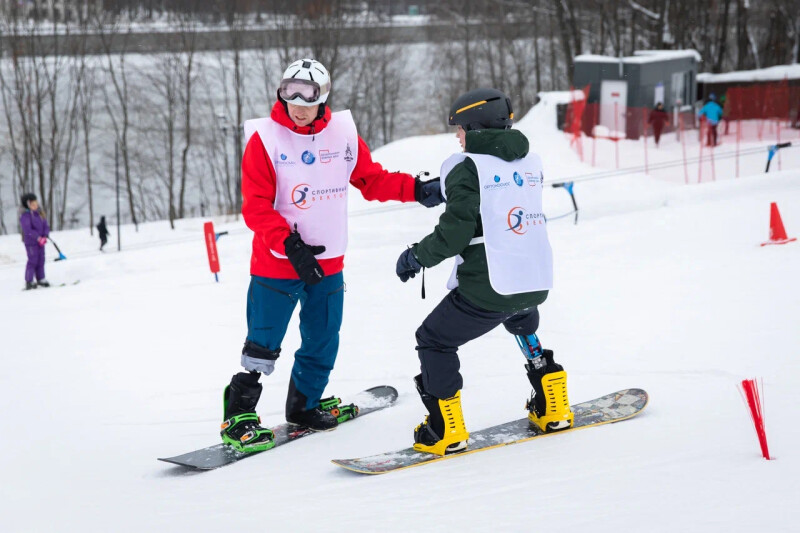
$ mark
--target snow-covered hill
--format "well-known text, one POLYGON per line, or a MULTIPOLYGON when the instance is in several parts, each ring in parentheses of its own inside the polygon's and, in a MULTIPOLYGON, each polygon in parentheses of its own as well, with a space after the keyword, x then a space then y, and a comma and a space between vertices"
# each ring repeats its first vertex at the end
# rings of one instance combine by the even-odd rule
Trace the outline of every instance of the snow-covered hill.
MULTIPOLYGON (((419 277, 403 285, 393 274, 398 253, 430 231, 441 210, 367 203, 354 197, 345 272, 347 289, 340 355, 327 392, 342 396, 385 382, 401 390, 397 407, 217 471, 194 475, 155 460, 217 442, 222 389, 236 371, 246 330, 244 318, 251 234, 241 221, 216 220, 217 231, 230 231, 218 242, 222 268, 219 284, 208 271, 200 219, 179 221, 175 232, 164 223, 122 228, 123 251, 101 254, 86 231, 53 234, 69 259, 47 265, 47 277, 54 282, 81 281, 78 285, 23 293, 24 250, 17 236, 0 237, 0 428, 0 528, 3 532, 140 531, 424 531, 713 532, 798 531, 800 427, 796 424, 800 299, 800 243, 760 248, 767 235, 770 202, 778 201, 788 233, 800 236, 800 168, 785 171, 688 187, 640 176, 589 182, 581 186, 582 221, 576 226, 567 218, 550 222, 557 285, 542 308, 541 338, 567 368, 573 403, 626 387, 644 387, 652 397, 646 412, 631 421, 464 457, 416 469, 375 477, 358 476, 336 468, 328 461, 407 446, 424 413, 410 379, 418 370, 413 331, 444 295, 449 264, 426 271, 428 299, 420 300, 419 277), (742 378, 764 378, 768 438, 775 461, 764 461, 736 385, 742 378)), ((515 341, 500 328, 462 348, 463 404, 468 430, 524 416, 529 387, 515 341)), ((403 140, 378 150, 375 157, 391 169, 434 171, 444 156, 458 148, 454 136, 403 140)), ((292 354, 300 342, 295 316, 275 373, 266 379, 258 413, 268 425, 281 422, 292 354)), ((562 138, 542 119, 528 129, 545 161, 545 176, 584 170, 562 138)), ((572 207, 563 190, 548 190, 545 209, 552 217, 572 207)))

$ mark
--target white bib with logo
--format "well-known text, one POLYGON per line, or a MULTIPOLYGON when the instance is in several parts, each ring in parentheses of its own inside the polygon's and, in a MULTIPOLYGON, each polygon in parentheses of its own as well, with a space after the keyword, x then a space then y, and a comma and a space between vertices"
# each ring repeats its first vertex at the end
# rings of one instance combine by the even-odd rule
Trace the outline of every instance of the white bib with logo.
MULTIPOLYGON (((529 153, 525 158, 509 162, 491 155, 462 153, 453 155, 444 162, 440 170, 442 194, 446 191, 445 179, 448 173, 459 163, 468 157, 474 162, 478 172, 480 191, 480 210, 484 236, 472 240, 470 244, 485 243, 490 284, 495 291, 502 295, 509 295, 551 289, 553 284, 552 252, 547 235, 545 218, 542 209, 543 174, 541 160, 538 155, 529 153)), ((451 290, 457 286, 456 272, 463 259, 458 255, 448 286, 451 290)))
MULTIPOLYGON (((356 127, 349 110, 332 113, 330 122, 321 132, 309 135, 297 134, 268 117, 245 121, 244 128, 246 142, 254 132, 258 132, 276 174, 276 195, 274 207, 284 218, 293 230, 296 224, 304 242, 310 245, 325 245, 326 251, 316 257, 322 259, 344 256, 348 239, 347 195, 350 177, 355 167, 358 155, 358 137, 356 127)), ((285 258, 284 254, 271 250, 275 256, 285 258)))

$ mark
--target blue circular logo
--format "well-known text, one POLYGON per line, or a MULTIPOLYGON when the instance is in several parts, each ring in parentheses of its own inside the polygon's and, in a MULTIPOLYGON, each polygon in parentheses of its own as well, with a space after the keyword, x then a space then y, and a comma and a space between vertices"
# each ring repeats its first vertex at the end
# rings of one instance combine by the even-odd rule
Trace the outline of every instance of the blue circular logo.
POLYGON ((287 158, 286 154, 282 153, 280 155, 280 159, 283 161, 285 161, 287 158))
POLYGON ((309 151, 304 151, 301 157, 301 158, 304 164, 310 165, 314 163, 316 159, 313 153, 309 151))
POLYGON ((513 177, 514 181, 518 186, 522 187, 523 185, 523 181, 522 177, 518 172, 514 172, 513 177))
POLYGON ((499 183, 501 179, 501 178, 497 175, 494 176, 494 181, 495 183, 499 183))

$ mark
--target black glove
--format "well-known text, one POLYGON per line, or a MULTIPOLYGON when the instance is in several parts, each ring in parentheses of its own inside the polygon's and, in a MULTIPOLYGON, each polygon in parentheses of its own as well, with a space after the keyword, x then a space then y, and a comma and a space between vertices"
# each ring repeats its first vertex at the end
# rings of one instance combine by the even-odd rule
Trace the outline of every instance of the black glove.
POLYGON ((429 175, 429 172, 423 172, 415 178, 415 187, 414 192, 416 201, 428 208, 436 206, 445 201, 441 191, 440 178, 438 177, 428 181, 422 182, 420 175, 429 175))
POLYGON ((410 248, 402 252, 398 259, 396 267, 396 273, 402 282, 406 282, 410 278, 414 278, 416 274, 420 272, 423 267, 417 259, 410 248))
POLYGON ((290 262, 302 281, 309 285, 314 285, 320 282, 324 278, 324 274, 323 270, 314 256, 322 253, 326 250, 325 246, 312 246, 305 243, 301 238, 300 234, 295 230, 284 240, 285 252, 290 262))

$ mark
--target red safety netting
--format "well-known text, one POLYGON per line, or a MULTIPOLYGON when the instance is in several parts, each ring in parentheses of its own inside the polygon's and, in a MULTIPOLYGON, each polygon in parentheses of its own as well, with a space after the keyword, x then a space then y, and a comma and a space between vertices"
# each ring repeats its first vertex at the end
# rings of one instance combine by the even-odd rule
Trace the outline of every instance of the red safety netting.
MULTIPOLYGON (((696 115, 703 103, 698 101, 694 107, 683 107, 681 111, 667 110, 666 116, 654 117, 652 108, 627 107, 616 104, 605 105, 587 102, 589 86, 583 88, 584 99, 572 97, 565 116, 564 130, 581 160, 599 167, 665 175, 689 183, 714 180, 720 170, 718 158, 726 159, 722 171, 726 175, 740 176, 740 159, 743 166, 741 172, 752 173, 759 167, 763 170, 766 143, 799 142, 800 138, 800 86, 792 86, 785 80, 781 82, 729 88, 718 100, 723 106, 723 120, 715 127, 696 115), (661 144, 656 143, 656 128, 661 144), (620 149, 621 141, 625 141, 624 149, 620 149)), ((775 159, 777 169, 781 169, 781 152, 775 159)))
POLYGON ((797 114, 800 109, 800 86, 790 86, 787 79, 780 82, 756 84, 750 86, 732 87, 728 88, 725 94, 724 106, 725 116, 730 120, 777 119, 796 120, 797 114))

